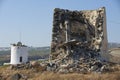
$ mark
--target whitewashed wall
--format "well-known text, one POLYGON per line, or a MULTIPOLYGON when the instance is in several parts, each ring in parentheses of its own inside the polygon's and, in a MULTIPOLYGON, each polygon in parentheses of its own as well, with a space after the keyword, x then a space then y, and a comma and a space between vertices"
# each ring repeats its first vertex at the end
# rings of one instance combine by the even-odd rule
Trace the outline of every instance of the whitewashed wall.
POLYGON ((28 60, 28 47, 19 46, 15 46, 11 45, 11 60, 10 64, 17 64, 26 63, 28 60), (22 62, 20 62, 20 57, 22 57, 22 62))

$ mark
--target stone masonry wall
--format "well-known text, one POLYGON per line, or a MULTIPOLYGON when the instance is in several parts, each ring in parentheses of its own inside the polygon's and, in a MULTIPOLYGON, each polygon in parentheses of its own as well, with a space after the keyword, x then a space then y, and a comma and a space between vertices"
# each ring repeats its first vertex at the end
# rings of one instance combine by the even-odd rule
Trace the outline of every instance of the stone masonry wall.
POLYGON ((54 11, 53 29, 52 37, 51 50, 51 55, 52 59, 65 58, 63 57, 70 56, 75 58, 84 57, 93 57, 99 54, 96 53, 106 52, 107 48, 107 42, 106 23, 105 19, 106 19, 105 13, 105 9, 104 7, 96 10, 92 10, 76 11, 72 11, 56 8, 54 11), (103 50, 104 48, 104 52, 103 50))
POLYGON ((64 73, 71 72, 81 72, 98 71, 104 71, 106 67, 107 63, 104 63, 103 57, 101 57, 101 54, 104 54, 107 50, 107 40, 106 23, 106 19, 105 8, 103 7, 96 10, 90 10, 76 11, 72 11, 58 8, 54 9, 53 27, 52 36, 51 50, 50 59, 50 64, 49 64, 47 69, 50 70, 58 72, 66 72, 64 73))

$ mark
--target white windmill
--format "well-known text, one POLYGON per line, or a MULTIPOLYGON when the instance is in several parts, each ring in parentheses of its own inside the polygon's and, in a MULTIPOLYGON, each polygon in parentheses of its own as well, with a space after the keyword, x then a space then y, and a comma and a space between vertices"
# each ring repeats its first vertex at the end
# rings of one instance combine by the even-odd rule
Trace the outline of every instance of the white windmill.
POLYGON ((11 59, 10 64, 19 64, 28 62, 28 47, 24 45, 20 42, 16 43, 18 44, 12 44, 11 47, 11 59))

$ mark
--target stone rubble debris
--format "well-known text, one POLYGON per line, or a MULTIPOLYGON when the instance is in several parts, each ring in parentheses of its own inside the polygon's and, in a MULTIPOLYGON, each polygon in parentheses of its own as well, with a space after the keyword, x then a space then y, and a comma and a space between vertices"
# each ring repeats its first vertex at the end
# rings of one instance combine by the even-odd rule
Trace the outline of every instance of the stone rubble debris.
POLYGON ((77 11, 73 11, 62 9, 56 8, 54 11, 52 37, 51 48, 50 61, 47 67, 48 72, 49 71, 52 71, 64 73, 73 72, 80 72, 84 73, 94 71, 105 71, 106 67, 104 66, 108 66, 106 61, 105 63, 104 61, 106 60, 102 58, 101 53, 103 53, 107 52, 107 38, 106 27, 106 23, 105 8, 103 7, 96 10, 89 10, 77 11))
POLYGON ((14 64, 10 65, 9 69, 12 69, 10 70, 15 69, 29 69, 39 67, 41 67, 40 63, 37 61, 31 61, 25 64, 19 64, 15 65, 17 64, 13 65, 14 64))

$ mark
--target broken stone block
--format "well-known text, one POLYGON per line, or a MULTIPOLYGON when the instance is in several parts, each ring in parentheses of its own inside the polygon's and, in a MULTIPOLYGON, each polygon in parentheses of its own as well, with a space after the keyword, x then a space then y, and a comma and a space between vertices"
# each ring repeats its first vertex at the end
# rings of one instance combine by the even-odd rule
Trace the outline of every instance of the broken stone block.
POLYGON ((57 72, 61 73, 65 74, 70 72, 66 69, 60 68, 62 69, 58 69, 60 70, 57 72))

